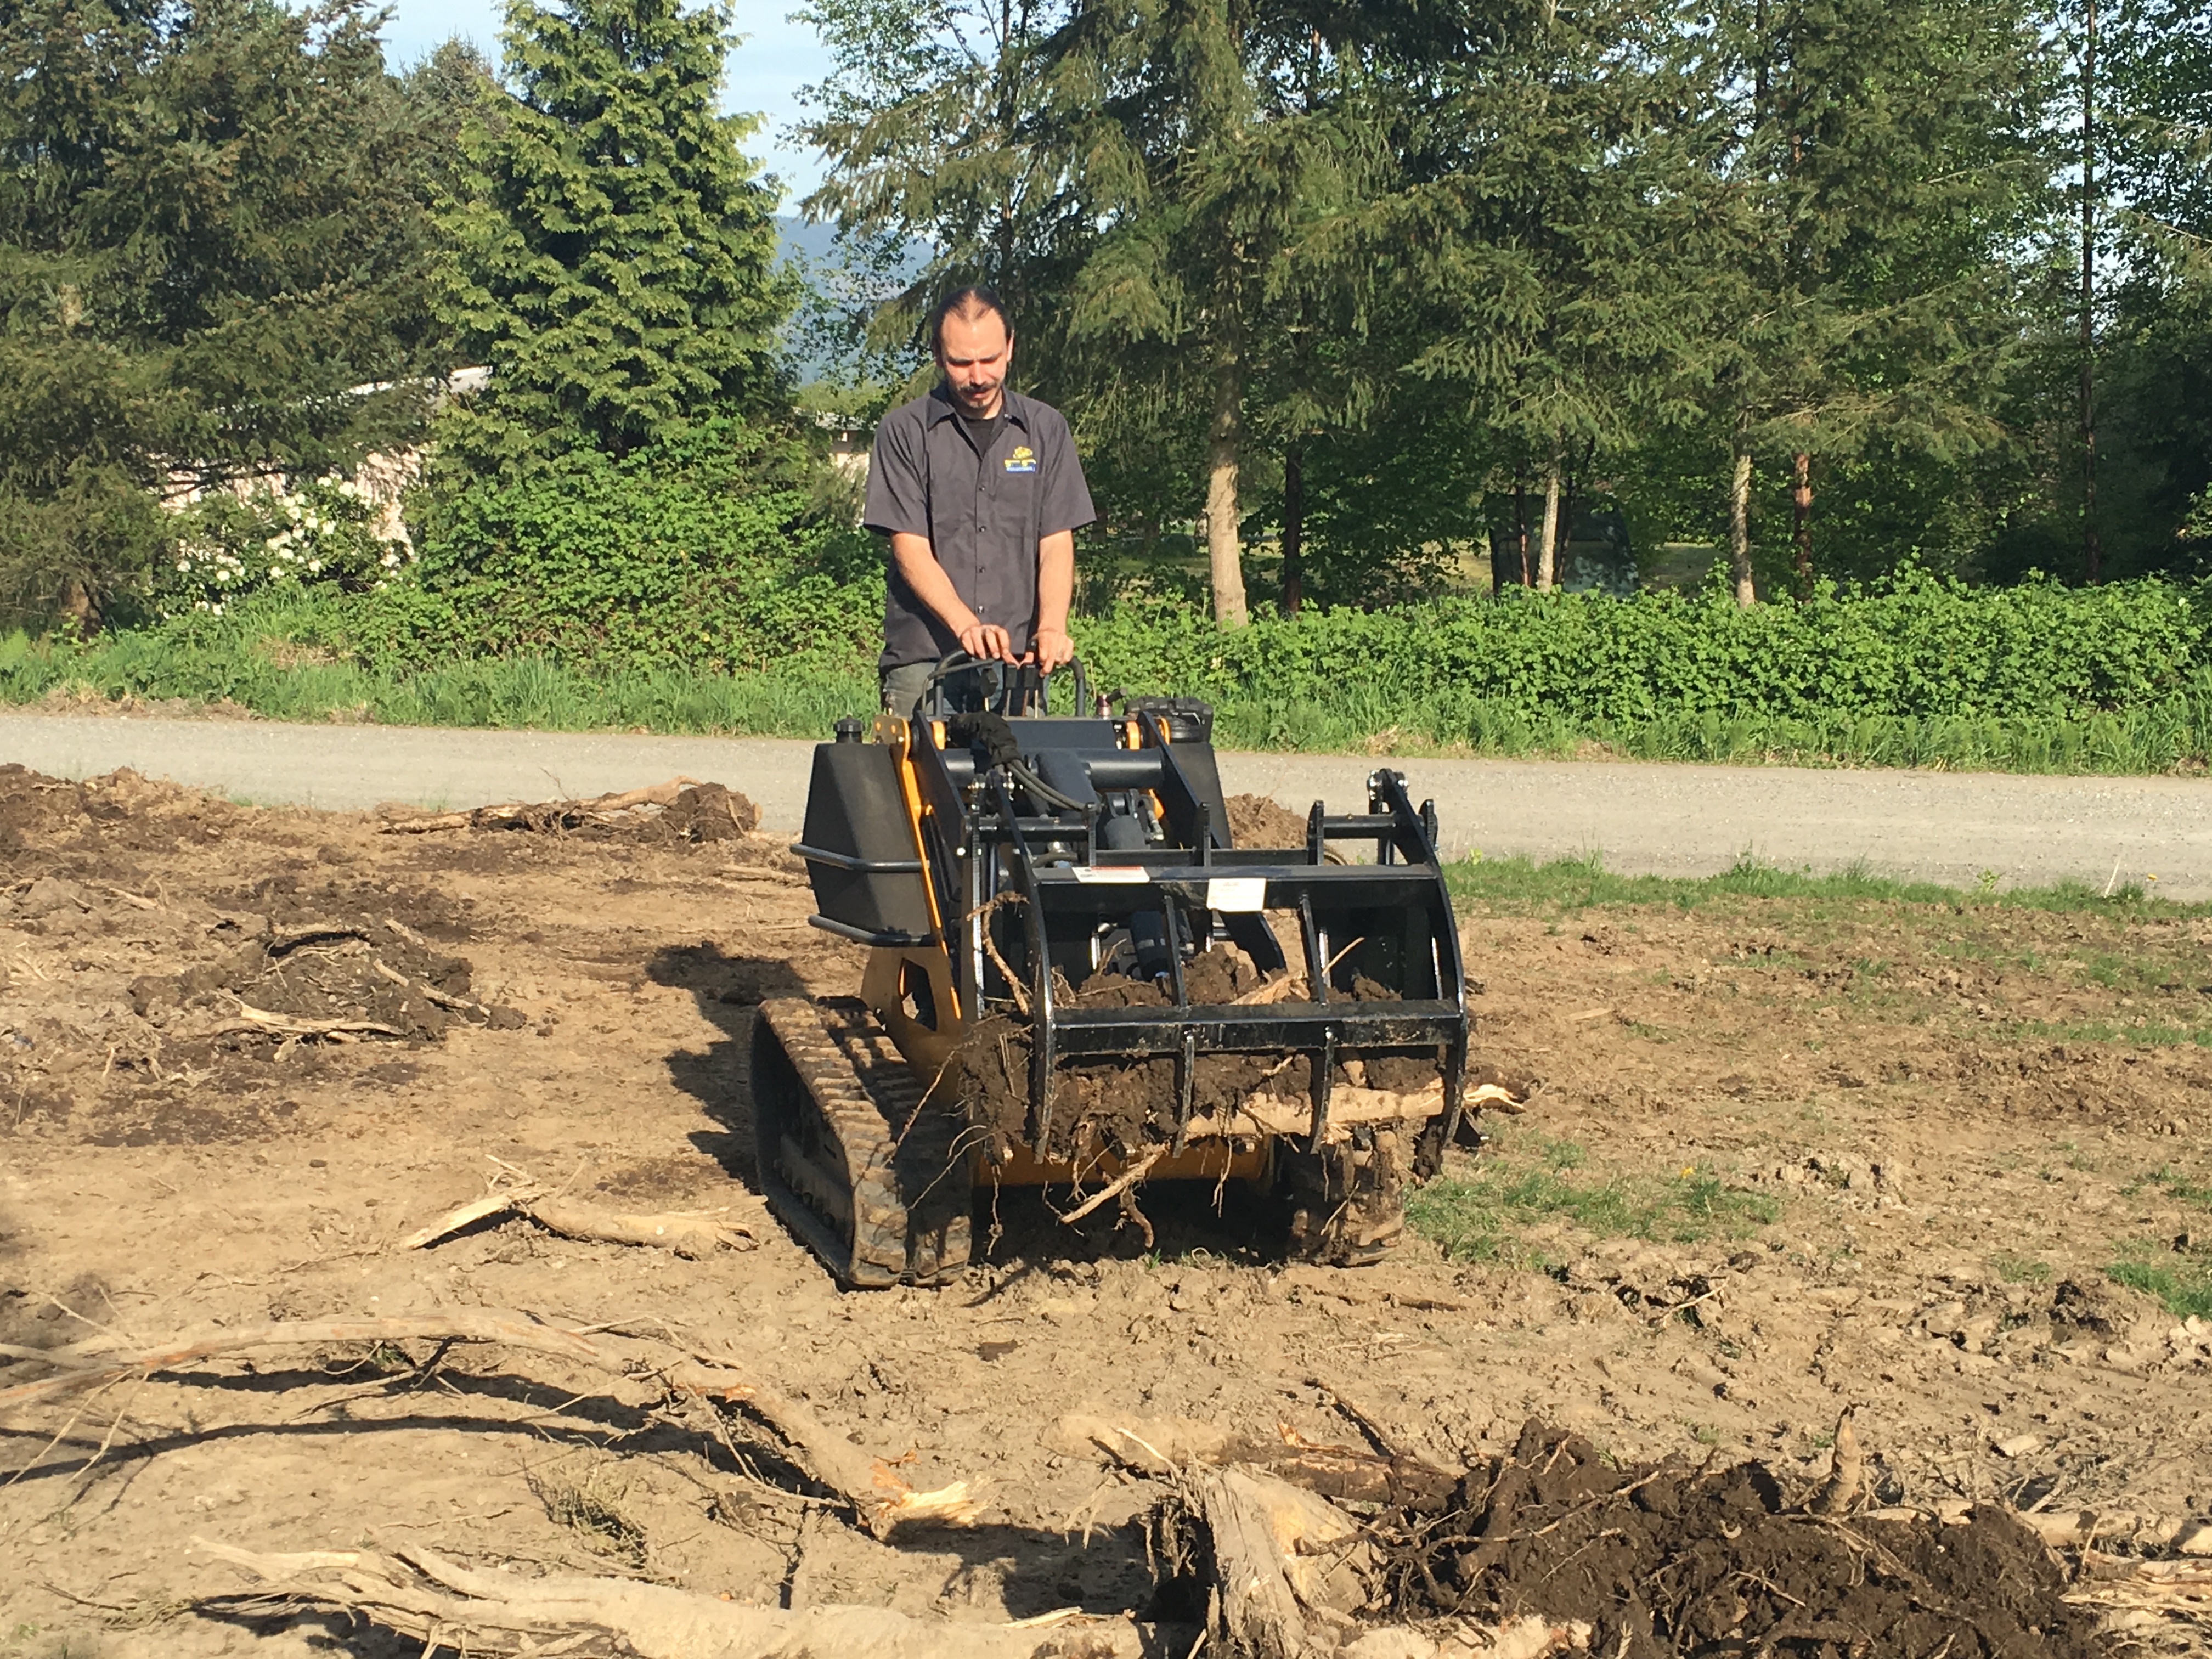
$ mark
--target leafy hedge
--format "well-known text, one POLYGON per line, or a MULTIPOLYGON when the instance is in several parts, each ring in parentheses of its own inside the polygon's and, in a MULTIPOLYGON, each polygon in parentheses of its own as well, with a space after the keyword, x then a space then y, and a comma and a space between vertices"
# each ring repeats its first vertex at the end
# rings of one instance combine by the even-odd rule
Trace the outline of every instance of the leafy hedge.
MULTIPOLYGON (((2077 590, 2047 582, 1977 590, 1911 571, 1881 586, 1740 611, 1723 594, 1508 594, 1258 619, 1234 634, 1218 630, 1195 600, 1139 593, 1074 621, 1096 685, 1203 695, 1217 703, 1221 740, 1240 747, 1380 750, 1431 743, 1511 756, 1605 750, 1638 757, 1988 767, 2030 771, 2151 772, 2212 764, 2212 590, 2145 580, 2077 590)), ((472 476, 430 495, 416 526, 421 558, 368 592, 290 579, 133 633, 0 641, 0 702, 89 695, 235 701, 278 718, 348 718, 475 725, 813 732, 870 702, 884 585, 880 547, 808 490, 808 471, 772 437, 714 427, 624 460, 581 450, 508 479, 472 476)))
POLYGON ((587 447, 536 463, 518 477, 476 477, 428 496, 418 530, 422 556, 405 582, 395 583, 349 610, 343 642, 380 665, 423 665, 464 657, 526 653, 623 672, 677 665, 758 671, 797 660, 850 662, 881 629, 883 574, 873 539, 812 512, 798 457, 781 440, 733 421, 702 423, 676 441, 618 459, 587 447))
POLYGON ((1721 596, 1655 593, 1623 600, 1596 594, 1539 595, 1516 589, 1500 599, 1455 599, 1374 612, 1340 611, 1261 620, 1227 635, 1185 606, 1127 606, 1079 625, 1079 647, 1109 684, 1171 689, 1229 700, 1325 701, 1352 696, 1450 726, 1455 709, 1547 713, 1624 726, 1708 717, 1830 721, 1840 717, 2072 719, 2147 706, 2191 690, 2212 665, 2212 605, 2195 592, 2151 580, 2076 590, 2046 582, 2001 589, 1974 589, 1911 572, 1871 592, 1826 592, 1807 604, 1777 603, 1743 611, 1721 596))

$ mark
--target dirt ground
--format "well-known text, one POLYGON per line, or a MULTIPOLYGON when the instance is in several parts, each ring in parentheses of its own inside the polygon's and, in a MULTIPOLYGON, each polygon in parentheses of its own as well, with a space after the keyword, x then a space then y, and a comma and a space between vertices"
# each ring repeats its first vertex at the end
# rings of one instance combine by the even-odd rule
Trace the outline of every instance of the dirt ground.
MULTIPOLYGON (((274 1551, 424 1544, 469 1560, 623 1573, 769 1605, 861 1601, 955 1619, 1016 1620, 1062 1607, 1144 1612, 1154 1591, 1138 1527, 1154 1484, 1073 1453, 1051 1427, 1068 1413, 1194 1418, 1257 1434, 1356 1440, 1329 1389, 1353 1395, 1395 1442, 1455 1468, 1509 1455, 1532 1416, 1576 1431, 1613 1462, 1752 1458, 1809 1484, 1826 1474, 1838 1413, 1853 1407, 1876 1502, 1956 1512, 1974 1499, 2096 1516, 2112 1547, 2160 1554, 2212 1511, 2212 1328, 2106 1279, 2113 1261, 2198 1262, 2212 1222, 2212 1053, 2197 1044, 2212 924, 2038 912, 1771 901, 1462 917, 1483 1060, 1541 1082, 1522 1114, 1484 1121, 1495 1149, 1454 1154, 1449 1177, 1479 1183, 1488 1158, 1568 1170, 1574 1182, 1726 1192, 1728 1223, 1636 1237, 1573 1206, 1506 1212, 1472 1261, 1420 1238, 1376 1269, 1285 1271, 1248 1247, 1258 1222, 1236 1193, 1150 1192, 1159 1246, 1145 1254, 1108 1209, 1067 1230, 1032 1195, 1006 1195, 992 1258, 947 1288, 842 1294, 754 1196, 744 1054, 763 996, 854 992, 863 953, 808 926, 805 881, 773 842, 720 829, 384 830, 378 815, 252 809, 120 775, 80 787, 0 769, 0 1357, 118 1333, 489 1305, 732 1349, 921 1487, 987 1477, 987 1525, 884 1546, 779 1487, 766 1434, 750 1469, 708 1459, 681 1427, 539 1365, 470 1350, 287 1354, 220 1364, 0 1421, 0 1656, 416 1652, 387 1633, 307 1612, 195 1612, 189 1601, 244 1585, 190 1540, 274 1551), (398 1238, 517 1170, 573 1195, 629 1210, 719 1210, 760 1242, 702 1259, 566 1239, 513 1219, 403 1253, 398 1238)), ((2190 1628, 2147 1618, 2137 1651, 2192 1651, 2190 1628)))

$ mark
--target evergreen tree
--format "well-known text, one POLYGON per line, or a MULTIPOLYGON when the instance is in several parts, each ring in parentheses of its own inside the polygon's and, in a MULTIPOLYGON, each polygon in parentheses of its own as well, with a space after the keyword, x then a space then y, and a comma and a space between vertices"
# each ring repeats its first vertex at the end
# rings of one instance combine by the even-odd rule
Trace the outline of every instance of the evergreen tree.
POLYGON ((2190 0, 2121 0, 2105 17, 2100 76, 2104 191, 2098 204, 2111 228, 2112 295, 2106 313, 2109 419, 2103 430, 2107 482, 2100 514, 2109 550, 2122 571, 2179 564, 2201 569, 2212 559, 2212 16, 2190 0))
POLYGON ((493 369, 489 392, 443 429, 451 453, 473 465, 510 466, 581 443, 621 456, 712 415, 780 410, 783 388, 775 334, 796 301, 795 283, 776 270, 773 196, 740 148, 754 121, 715 111, 732 34, 722 7, 686 12, 677 0, 579 0, 553 8, 511 0, 504 37, 512 95, 487 92, 465 135, 462 190, 441 215, 452 249, 439 270, 439 308, 469 356, 493 369))
POLYGON ((1241 542, 1255 440, 1277 451, 1330 411, 1358 406, 1358 386, 1309 346, 1341 317, 1343 266, 1305 240, 1382 157, 1359 88, 1357 48, 1376 9, 1294 7, 1256 0, 1176 0, 1133 6, 1095 0, 972 7, 951 0, 819 0, 809 14, 830 45, 842 74, 814 94, 823 114, 806 129, 836 166, 809 207, 857 228, 926 237, 939 252, 911 298, 950 280, 989 280, 1011 301, 1022 328, 1018 358, 1045 393, 1067 404, 1105 501, 1157 534, 1164 492, 1206 524, 1214 611, 1224 626, 1246 619, 1241 542))
POLYGON ((2031 241, 2051 201, 2040 128, 2049 94, 2034 21, 2016 0, 1730 0, 1711 35, 1695 42, 1715 116, 1712 155, 1732 245, 1715 269, 1709 343, 1713 410, 1734 456, 1729 496, 1735 583, 1740 603, 1753 600, 1748 530, 1753 469, 1759 457, 1786 458, 1791 468, 1797 580, 1811 583, 1814 465, 1883 449, 1898 458, 1963 459, 2009 441, 1994 393, 2024 324, 2011 256, 2031 241))
POLYGON ((804 206, 809 214, 900 246, 919 238, 939 251, 884 316, 885 332, 915 330, 941 283, 971 282, 992 285, 1026 321, 1061 270, 1067 241, 1082 240, 1056 158, 1039 149, 1029 131, 1045 92, 1038 48, 1066 19, 1066 0, 812 0, 794 15, 815 27, 830 54, 832 74, 801 94, 811 114, 800 131, 833 159, 833 170, 804 206))
POLYGON ((319 472, 414 428, 420 402, 408 379, 435 359, 437 342, 421 276, 428 234, 410 112, 383 70, 374 15, 359 0, 331 0, 295 13, 269 0, 200 0, 185 9, 133 0, 32 0, 0 15, 0 608, 28 620, 57 608, 92 627, 128 594, 164 540, 152 491, 181 468, 204 483, 273 471, 319 472))
POLYGON ((1488 441, 1467 458, 1474 477, 1487 462, 1512 481, 1514 578, 1548 589, 1574 514, 1571 484, 1679 414, 1674 389, 1696 349, 1702 293, 1698 155, 1671 33, 1683 21, 1665 9, 1597 3, 1568 11, 1544 3, 1498 13, 1488 33, 1420 76, 1402 160, 1404 185, 1373 216, 1381 240, 1409 273, 1417 303, 1401 325, 1407 371, 1460 399, 1488 441))

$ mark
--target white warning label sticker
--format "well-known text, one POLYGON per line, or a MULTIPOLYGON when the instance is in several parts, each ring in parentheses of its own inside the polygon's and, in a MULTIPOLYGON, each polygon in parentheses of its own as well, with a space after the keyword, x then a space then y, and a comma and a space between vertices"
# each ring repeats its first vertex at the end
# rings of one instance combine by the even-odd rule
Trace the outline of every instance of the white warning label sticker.
POLYGON ((1073 873, 1078 883, 1115 884, 1144 884, 1150 880, 1149 872, 1142 866, 1095 865, 1073 866, 1073 873))
POLYGON ((1265 908, 1266 880, 1262 878, 1214 878, 1208 880, 1206 902, 1208 908, 1223 912, 1258 912, 1265 908))

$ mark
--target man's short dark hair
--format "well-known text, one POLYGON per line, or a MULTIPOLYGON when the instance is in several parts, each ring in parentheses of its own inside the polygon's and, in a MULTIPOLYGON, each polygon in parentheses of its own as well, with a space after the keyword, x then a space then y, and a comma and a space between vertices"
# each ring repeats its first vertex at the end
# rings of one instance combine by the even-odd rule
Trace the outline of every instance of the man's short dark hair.
POLYGON ((958 288, 944 295, 930 314, 929 329, 933 355, 941 354, 943 323, 950 316, 975 317, 988 313, 999 316, 1010 340, 1013 331, 1004 306, 996 292, 988 286, 973 285, 958 288))

